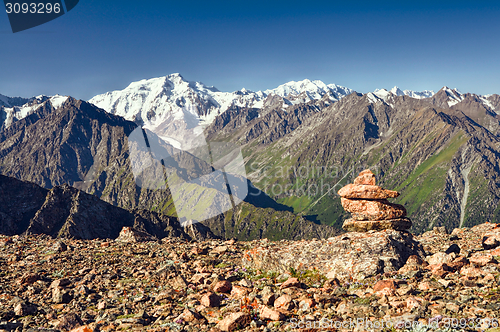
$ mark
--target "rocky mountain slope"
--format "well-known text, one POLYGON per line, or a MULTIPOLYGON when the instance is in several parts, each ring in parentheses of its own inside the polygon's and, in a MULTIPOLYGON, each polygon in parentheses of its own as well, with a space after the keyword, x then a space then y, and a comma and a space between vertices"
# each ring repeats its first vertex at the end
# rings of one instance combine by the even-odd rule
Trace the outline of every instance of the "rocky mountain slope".
POLYGON ((123 227, 132 227, 159 239, 166 238, 178 238, 187 240, 196 239, 217 238, 201 224, 192 225, 196 229, 200 230, 196 232, 197 238, 187 234, 179 222, 177 218, 168 216, 145 210, 128 211, 105 202, 93 195, 88 194, 67 185, 57 186, 48 190, 31 183, 0 175, 0 233, 8 235, 31 234, 44 234, 54 238, 92 239, 98 238, 105 239, 116 239, 123 227), (201 233, 205 235, 200 238, 201 233))
POLYGON ((403 193, 395 202, 405 206, 414 222, 413 231, 418 232, 440 225, 449 227, 468 226, 497 219, 496 205, 500 200, 500 189, 498 179, 499 159, 498 116, 495 110, 499 107, 497 94, 487 97, 460 93, 445 87, 430 98, 418 99, 391 93, 381 96, 371 93, 365 95, 354 93, 330 105, 320 105, 316 102, 292 106, 283 113, 279 104, 269 107, 265 115, 255 116, 255 110, 244 109, 219 116, 206 130, 210 140, 231 140, 242 145, 249 177, 255 185, 279 201, 294 208, 296 212, 316 216, 321 222, 340 226, 347 215, 342 211, 336 191, 366 168, 375 169, 383 186, 403 193))
POLYGON ((115 331, 119 330, 142 331, 320 331, 366 330, 429 331, 474 331, 497 332, 499 323, 500 229, 496 224, 485 223, 469 229, 455 229, 450 233, 443 228, 436 228, 419 236, 395 231, 345 234, 323 240, 303 241, 270 241, 266 239, 248 242, 212 240, 195 243, 178 239, 127 243, 105 240, 54 240, 44 236, 0 236, 0 329, 8 331, 115 331))
MULTIPOLYGON (((134 174, 134 165, 143 163, 151 158, 148 148, 129 138, 138 125, 120 117, 107 113, 91 104, 68 97, 58 105, 51 98, 40 104, 30 114, 0 131, 0 173, 26 181, 30 181, 49 189, 68 184, 96 196, 113 205, 130 210, 144 209, 171 216, 180 216, 181 209, 189 211, 195 220, 209 219, 223 212, 227 212, 222 219, 232 221, 222 228, 227 229, 230 224, 238 224, 240 229, 228 231, 232 235, 242 239, 245 235, 261 236, 245 229, 253 224, 242 219, 249 218, 248 214, 241 215, 228 212, 231 206, 221 208, 225 189, 214 186, 214 177, 204 180, 203 176, 213 173, 213 167, 206 162, 185 151, 180 151, 162 141, 151 132, 147 132, 148 144, 155 147, 155 152, 165 157, 165 164, 142 168, 140 174, 134 174), (165 185, 165 174, 177 181, 192 181, 181 191, 177 191, 174 202, 169 185, 165 185), (163 182, 163 186, 157 187, 145 182, 159 179, 163 182), (203 201, 193 206, 190 202, 203 196, 203 201), (164 168, 166 173, 159 171, 164 168)), ((273 226, 294 229, 293 237, 303 236, 307 238, 334 234, 335 230, 313 224, 300 217, 298 221, 300 225, 312 224, 304 229, 322 230, 306 233, 299 227, 291 227, 297 220, 285 212, 288 208, 277 203, 253 186, 244 178, 232 178, 231 184, 249 189, 252 195, 245 198, 248 203, 247 208, 256 219, 268 207, 278 218, 278 222, 273 226)), ((213 225, 219 219, 215 217, 209 224, 213 225)), ((220 236, 229 235, 221 231, 220 236)))

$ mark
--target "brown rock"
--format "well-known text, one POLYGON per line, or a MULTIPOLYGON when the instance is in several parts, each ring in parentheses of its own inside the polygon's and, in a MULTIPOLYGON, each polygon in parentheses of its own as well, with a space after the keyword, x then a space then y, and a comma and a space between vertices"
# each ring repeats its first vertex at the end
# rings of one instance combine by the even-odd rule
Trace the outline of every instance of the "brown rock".
POLYGON ((330 279, 335 278, 344 282, 361 280, 380 273, 399 270, 405 262, 406 258, 412 255, 424 256, 422 245, 414 239, 411 233, 386 230, 382 232, 365 233, 355 232, 346 233, 326 240, 311 242, 304 251, 304 243, 299 241, 292 242, 281 248, 256 248, 245 252, 242 261, 242 265, 260 270, 289 271, 289 266, 297 266, 297 262, 303 262, 302 269, 307 270, 316 270, 330 279))
POLYGON ((185 308, 183 312, 177 319, 181 319, 184 321, 188 322, 192 322, 196 320, 202 319, 202 316, 198 313, 187 308, 185 308))
POLYGON ((66 244, 62 241, 56 241, 52 247, 52 251, 53 250, 57 252, 63 252, 67 250, 68 249, 66 244))
POLYGON ((422 291, 431 291, 437 288, 435 284, 428 281, 423 281, 418 284, 418 289, 422 291))
POLYGON ((410 310, 414 309, 414 308, 418 309, 422 307, 422 299, 413 297, 408 297, 406 300, 406 307, 410 310))
POLYGON ((208 250, 207 248, 195 247, 190 251, 194 254, 197 255, 204 255, 208 254, 208 250))
POLYGON ((263 319, 268 319, 274 321, 281 321, 285 319, 285 315, 284 314, 280 312, 269 308, 263 305, 260 311, 260 318, 263 319))
POLYGON ((471 266, 465 266, 461 268, 460 273, 461 274, 467 277, 477 278, 483 276, 483 272, 481 269, 471 266))
POLYGON ((363 171, 359 173, 358 177, 354 180, 354 184, 361 185, 375 185, 376 183, 375 175, 370 171, 372 170, 366 169, 368 170, 363 170, 363 171))
POLYGON ((97 309, 99 310, 103 310, 106 309, 107 305, 106 301, 100 301, 97 305, 97 309))
POLYGON ((427 258, 426 259, 430 265, 433 265, 445 263, 449 263, 453 261, 454 257, 455 254, 453 254, 449 255, 443 252, 438 252, 427 258))
POLYGON ((341 198, 341 204, 345 210, 352 213, 355 220, 383 220, 400 218, 406 216, 406 210, 403 205, 393 204, 386 200, 365 200, 361 199, 353 200, 354 199, 341 198))
POLYGON ((196 273, 191 279, 191 283, 196 284, 194 285, 203 284, 206 279, 206 278, 210 277, 210 274, 208 273, 196 273))
POLYGON ((461 268, 469 263, 468 259, 462 256, 458 256, 460 257, 455 258, 452 262, 447 264, 453 271, 457 271, 461 269, 461 268))
POLYGON ((294 306, 292 299, 293 298, 289 295, 282 295, 276 299, 274 303, 274 307, 277 309, 291 310, 294 306))
POLYGON ((231 297, 238 299, 250 293, 250 291, 248 288, 240 286, 234 285, 232 288, 231 293, 231 297))
POLYGON ((495 263, 496 262, 493 256, 494 255, 488 254, 476 253, 469 258, 470 263, 475 265, 478 266, 484 266, 491 263, 495 263))
POLYGON ((490 252, 491 255, 496 256, 500 256, 500 248, 497 248, 493 250, 490 252))
POLYGON ((407 259, 406 264, 412 265, 425 266, 429 265, 428 264, 428 263, 421 259, 419 256, 415 255, 412 255, 407 259))
POLYGON ((443 278, 448 272, 452 271, 452 267, 451 269, 446 263, 439 263, 437 264, 431 264, 426 267, 426 269, 430 270, 432 274, 441 278, 443 278))
POLYGON ((187 286, 186 280, 181 276, 179 275, 177 276, 171 280, 171 284, 174 289, 181 290, 186 288, 187 286))
POLYGON ((214 248, 211 252, 217 254, 222 254, 229 250, 229 247, 227 246, 218 246, 214 248))
POLYGON ((266 305, 270 305, 270 306, 274 305, 274 303, 276 298, 275 294, 271 293, 269 293, 262 296, 262 302, 266 305))
POLYGON ((83 323, 79 316, 74 313, 70 313, 65 315, 58 319, 58 323, 56 325, 57 329, 64 330, 68 331, 74 329, 83 325, 83 323))
POLYGON ((213 293, 210 292, 204 295, 203 295, 200 301, 200 303, 206 307, 219 307, 221 302, 221 298, 217 295, 213 293))
POLYGON ((31 315, 37 312, 37 307, 33 305, 25 303, 26 302, 18 302, 14 307, 14 312, 16 316, 24 317, 23 316, 31 315))
POLYGON ((324 304, 327 303, 334 303, 339 301, 341 300, 337 297, 332 295, 326 294, 317 294, 317 293, 313 295, 315 302, 324 304))
POLYGON ((232 286, 231 282, 224 280, 225 281, 220 281, 215 284, 213 288, 214 291, 220 293, 229 293, 231 292, 232 286))
POLYGON ((52 289, 52 301, 57 304, 68 303, 70 302, 72 298, 71 294, 67 291, 60 288, 61 287, 57 287, 52 289))
POLYGON ((19 283, 22 284, 30 285, 34 283, 41 278, 40 277, 38 274, 34 273, 30 274, 27 274, 20 278, 19 283))
POLYGON ((251 321, 251 317, 249 314, 242 312, 236 312, 238 313, 233 313, 226 317, 216 325, 219 330, 224 331, 230 332, 239 329, 241 329, 249 325, 251 321))
POLYGON ((387 190, 375 185, 366 185, 348 184, 339 190, 338 193, 341 197, 351 199, 381 199, 394 198, 399 196, 399 193, 397 191, 387 190))
POLYGON ((151 235, 145 232, 143 232, 132 227, 123 227, 116 241, 121 242, 130 243, 134 243, 148 241, 153 241, 154 239, 151 235))
POLYGON ((58 279, 53 281, 50 286, 50 288, 65 287, 69 285, 71 283, 70 280, 69 280, 65 278, 61 278, 63 279, 58 279))
POLYGON ((316 302, 313 300, 315 299, 307 298, 306 299, 302 299, 299 303, 299 309, 305 310, 309 310, 310 309, 316 305, 316 302))
POLYGON ((495 249, 496 247, 500 246, 500 231, 499 227, 485 233, 483 237, 482 242, 483 248, 487 250, 491 249, 495 249))
POLYGON ((342 228, 347 231, 352 232, 366 232, 372 230, 378 231, 387 229, 400 230, 398 231, 405 230, 411 228, 412 224, 411 220, 407 218, 401 218, 385 220, 378 220, 374 221, 366 220, 362 221, 356 220, 351 218, 344 221, 342 228))
POLYGON ((70 332, 93 332, 96 330, 92 328, 86 325, 87 326, 82 326, 71 330, 70 332))
POLYGON ((396 290, 396 285, 393 279, 387 279, 385 280, 381 280, 376 283, 373 288, 374 291, 377 292, 382 290, 386 288, 388 288, 392 290, 396 290))
POLYGON ((289 278, 279 287, 282 289, 293 287, 300 287, 301 283, 297 278, 289 278))

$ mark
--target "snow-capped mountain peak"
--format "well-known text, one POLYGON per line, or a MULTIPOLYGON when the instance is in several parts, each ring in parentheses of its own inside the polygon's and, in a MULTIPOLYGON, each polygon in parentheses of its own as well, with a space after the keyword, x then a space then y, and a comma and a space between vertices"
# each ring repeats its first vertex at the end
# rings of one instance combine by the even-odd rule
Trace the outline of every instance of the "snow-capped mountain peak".
POLYGON ((452 89, 446 86, 444 86, 441 90, 448 96, 448 100, 447 103, 449 107, 453 106, 464 100, 465 96, 466 95, 462 94, 457 88, 452 89))
POLYGON ((263 107, 263 100, 273 93, 286 99, 285 105, 292 105, 297 103, 320 99, 326 94, 330 94, 334 100, 338 100, 344 96, 353 92, 353 90, 333 84, 327 85, 320 80, 313 81, 306 79, 298 82, 292 81, 281 85, 274 89, 254 92, 244 89, 233 92, 222 92, 212 86, 209 87, 200 82, 188 82, 179 73, 162 77, 143 80, 129 84, 124 90, 114 91, 93 97, 90 102, 102 108, 111 113, 122 116, 129 120, 152 124, 156 121, 160 121, 171 112, 177 113, 178 109, 186 107, 193 110, 203 123, 207 124, 212 122, 215 117, 233 106, 259 108, 263 107))
POLYGON ((274 94, 286 98, 292 95, 297 96, 305 92, 309 100, 314 100, 321 99, 326 94, 330 92, 334 97, 337 100, 353 92, 351 89, 333 84, 326 84, 320 80, 316 80, 312 81, 308 79, 305 79, 301 81, 291 81, 281 85, 276 88, 263 91, 265 95, 274 94))
POLYGON ((51 105, 53 109, 57 109, 61 107, 68 98, 68 96, 64 96, 56 95, 51 97, 40 95, 29 99, 19 98, 12 98, 6 97, 10 102, 10 103, 15 105, 9 105, 12 107, 5 107, 2 109, 3 115, 0 114, 0 129, 7 128, 13 123, 22 119, 31 114, 48 102, 51 105), (23 105, 21 103, 24 101, 23 105))
POLYGON ((396 86, 394 87, 389 91, 393 94, 397 96, 402 96, 406 94, 398 87, 396 86))
POLYGON ((199 126, 205 126, 213 122, 216 117, 232 107, 244 107, 260 109, 264 107, 266 99, 271 95, 276 95, 282 97, 284 110, 292 105, 321 99, 326 94, 331 101, 336 101, 354 91, 334 84, 328 85, 318 80, 312 81, 308 79, 296 82, 292 81, 281 85, 274 89, 254 92, 244 88, 238 91, 230 92, 222 92, 212 86, 207 86, 203 83, 186 81, 179 73, 162 77, 143 80, 129 84, 124 90, 113 91, 93 97, 90 102, 111 113, 142 124, 175 146, 180 141, 171 135, 180 135, 179 137, 192 134, 185 131, 197 121, 199 126), (185 129, 173 132, 172 127, 185 129), (189 122, 189 126, 185 125, 189 122))
POLYGON ((388 97, 395 96, 408 96, 417 99, 421 99, 428 98, 432 97, 435 93, 431 90, 426 90, 419 92, 418 92, 411 90, 402 90, 398 87, 396 86, 389 90, 389 91, 385 89, 376 89, 373 93, 373 94, 382 99, 387 100, 388 97))

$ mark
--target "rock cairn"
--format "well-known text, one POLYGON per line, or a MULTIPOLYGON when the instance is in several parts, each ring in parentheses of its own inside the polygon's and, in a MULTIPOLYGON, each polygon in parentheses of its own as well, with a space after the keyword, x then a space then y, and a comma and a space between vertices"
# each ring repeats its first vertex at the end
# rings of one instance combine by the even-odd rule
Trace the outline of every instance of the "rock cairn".
POLYGON ((382 230, 387 229, 402 230, 406 230, 410 228, 412 224, 410 219, 406 217, 406 209, 402 205, 390 203, 387 199, 398 197, 399 193, 397 191, 387 190, 376 185, 375 175, 369 170, 363 170, 354 181, 354 184, 349 184, 340 189, 338 193, 341 197, 341 203, 344 209, 352 214, 352 218, 345 220, 342 228, 347 231, 364 232, 371 230, 382 230))

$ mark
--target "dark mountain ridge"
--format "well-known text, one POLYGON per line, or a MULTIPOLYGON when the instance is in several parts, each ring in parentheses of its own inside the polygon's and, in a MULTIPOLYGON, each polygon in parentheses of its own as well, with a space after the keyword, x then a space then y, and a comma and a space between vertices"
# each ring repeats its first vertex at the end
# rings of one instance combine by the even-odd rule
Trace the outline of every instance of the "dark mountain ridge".
MULTIPOLYGON (((28 234, 45 234, 55 238, 67 238, 84 239, 107 238, 116 239, 123 227, 132 227, 145 232, 159 239, 166 238, 181 238, 187 240, 194 239, 184 231, 177 218, 143 210, 128 211, 105 202, 93 195, 88 194, 67 185, 57 186, 49 190, 40 187, 35 184, 0 175, 0 233, 5 235, 28 234)), ((200 224, 193 224, 194 228, 199 230, 199 234, 205 234, 205 238, 193 238, 197 240, 217 237, 204 226, 200 224)))

